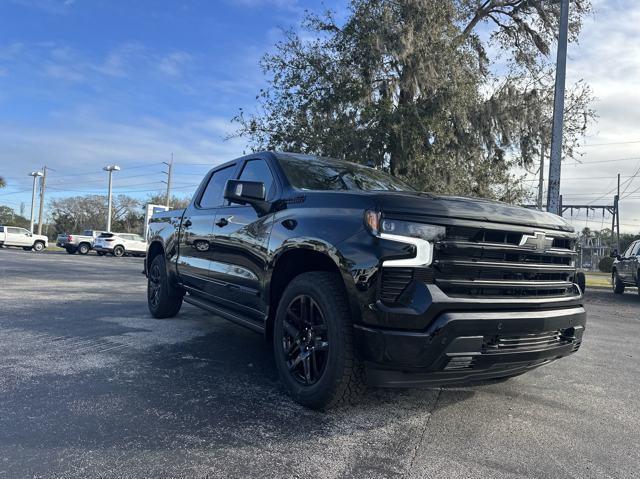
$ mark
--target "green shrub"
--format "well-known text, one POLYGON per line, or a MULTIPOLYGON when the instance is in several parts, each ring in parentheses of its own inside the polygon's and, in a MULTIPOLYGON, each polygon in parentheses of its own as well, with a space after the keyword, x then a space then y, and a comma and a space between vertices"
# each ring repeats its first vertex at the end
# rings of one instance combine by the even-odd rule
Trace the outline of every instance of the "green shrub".
POLYGON ((613 258, 609 257, 603 257, 599 262, 598 267, 601 272, 609 273, 612 272, 612 267, 614 260, 613 258))

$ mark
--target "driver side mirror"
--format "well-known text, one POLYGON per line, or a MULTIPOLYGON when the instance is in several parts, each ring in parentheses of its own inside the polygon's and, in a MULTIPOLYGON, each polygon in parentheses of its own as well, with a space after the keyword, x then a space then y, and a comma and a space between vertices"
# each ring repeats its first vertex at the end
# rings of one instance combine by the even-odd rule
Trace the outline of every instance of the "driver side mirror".
POLYGON ((248 204, 254 207, 257 213, 261 215, 265 214, 270 210, 271 204, 265 200, 266 196, 265 186, 263 182, 248 181, 240 180, 228 180, 225 187, 224 198, 232 203, 244 205, 248 204))

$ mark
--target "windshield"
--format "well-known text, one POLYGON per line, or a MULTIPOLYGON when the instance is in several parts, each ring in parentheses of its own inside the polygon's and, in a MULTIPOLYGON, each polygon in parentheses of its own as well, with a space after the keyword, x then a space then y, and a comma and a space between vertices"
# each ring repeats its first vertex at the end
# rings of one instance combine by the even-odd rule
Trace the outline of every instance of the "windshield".
POLYGON ((302 190, 352 190, 375 191, 414 191, 413 188, 385 172, 371 168, 347 162, 324 158, 307 159, 291 155, 281 155, 279 161, 291 185, 302 190))

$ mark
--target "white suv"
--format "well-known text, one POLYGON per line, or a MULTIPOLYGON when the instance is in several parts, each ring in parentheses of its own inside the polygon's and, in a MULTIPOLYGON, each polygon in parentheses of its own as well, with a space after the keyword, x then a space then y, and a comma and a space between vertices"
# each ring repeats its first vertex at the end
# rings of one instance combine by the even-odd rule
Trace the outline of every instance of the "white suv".
POLYGON ((147 242, 143 237, 137 234, 123 233, 103 233, 96 238, 93 248, 98 254, 103 253, 110 253, 119 258, 125 254, 146 256, 147 248, 147 242))
POLYGON ((0 226, 0 246, 10 246, 21 247, 26 250, 33 250, 37 252, 44 250, 48 245, 48 240, 47 236, 34 234, 26 229, 12 226, 0 226))

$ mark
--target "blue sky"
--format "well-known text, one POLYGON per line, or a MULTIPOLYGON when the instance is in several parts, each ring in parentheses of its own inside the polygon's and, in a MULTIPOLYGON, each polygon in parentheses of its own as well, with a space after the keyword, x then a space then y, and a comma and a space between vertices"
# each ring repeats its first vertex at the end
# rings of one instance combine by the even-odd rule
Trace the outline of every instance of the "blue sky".
MULTIPOLYGON (((224 139, 235 129, 230 120, 241 107, 252 110, 259 88, 265 84, 258 60, 282 35, 282 30, 297 25, 305 9, 333 8, 332 2, 301 2, 285 0, 174 1, 40 0, 5 0, 0 3, 0 171, 8 180, 9 188, 0 192, 0 202, 15 207, 30 201, 28 172, 47 164, 51 169, 48 182, 50 197, 87 192, 104 193, 105 174, 100 170, 105 164, 115 162, 123 168, 114 179, 115 191, 141 196, 162 189, 162 163, 174 153, 176 194, 188 195, 207 168, 244 153, 245 141, 224 139)), ((334 7, 344 10, 342 1, 334 7)))
MULTIPOLYGON (((31 177, 26 174, 45 165, 50 166, 48 198, 106 191, 106 176, 101 167, 117 162, 123 169, 114 176, 115 191, 141 197, 164 188, 161 162, 175 156, 175 194, 189 196, 205 171, 214 165, 242 154, 246 146, 242 139, 224 140, 234 129, 230 121, 240 108, 253 110, 256 94, 266 81, 257 62, 281 36, 282 29, 296 26, 306 10, 338 9, 338 18, 345 17, 347 1, 257 0, 182 1, 138 0, 0 0, 0 174, 6 177, 10 187, 0 192, 0 203, 17 208, 24 201, 29 211, 31 177)), ((595 13, 586 19, 579 44, 570 45, 567 74, 569 82, 583 78, 593 87, 599 120, 589 129, 581 163, 569 162, 563 165, 562 191, 565 203, 610 203, 616 173, 622 173, 626 198, 622 205, 623 231, 640 231, 640 178, 633 175, 640 172, 640 50, 640 2, 633 0, 594 0, 595 13)), ((599 228, 611 221, 580 212, 572 220, 577 227, 599 228)), ((529 178, 532 188, 537 184, 534 178, 529 178)))

